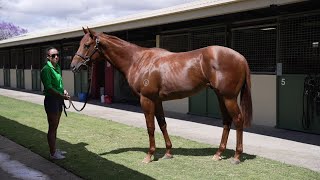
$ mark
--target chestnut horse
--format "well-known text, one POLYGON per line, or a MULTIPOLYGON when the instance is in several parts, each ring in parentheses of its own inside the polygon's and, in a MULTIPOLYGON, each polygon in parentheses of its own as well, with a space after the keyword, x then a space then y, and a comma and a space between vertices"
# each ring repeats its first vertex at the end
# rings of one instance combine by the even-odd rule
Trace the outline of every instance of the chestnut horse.
POLYGON ((252 107, 251 92, 250 71, 246 59, 239 53, 229 48, 218 46, 211 46, 187 52, 175 53, 159 48, 144 48, 125 41, 114 36, 107 35, 103 33, 97 33, 92 30, 82 28, 85 34, 80 42, 80 46, 71 63, 72 72, 77 72, 83 67, 91 64, 98 60, 104 60, 108 61, 116 68, 123 73, 132 89, 140 98, 140 103, 145 116, 150 145, 149 150, 143 162, 148 163, 152 161, 152 157, 156 150, 154 137, 155 125, 154 117, 156 117, 159 126, 163 134, 166 147, 166 151, 163 158, 173 158, 171 150, 172 146, 167 130, 167 126, 162 105, 162 101, 184 98, 195 94, 204 88, 209 87, 214 90, 218 98, 223 120, 223 132, 219 148, 213 157, 214 160, 221 160, 221 154, 226 148, 230 127, 233 121, 236 129, 236 151, 232 162, 236 164, 240 163, 240 157, 243 151, 243 129, 250 126, 252 118, 252 107), (240 102, 241 111, 236 100, 241 90, 240 102))

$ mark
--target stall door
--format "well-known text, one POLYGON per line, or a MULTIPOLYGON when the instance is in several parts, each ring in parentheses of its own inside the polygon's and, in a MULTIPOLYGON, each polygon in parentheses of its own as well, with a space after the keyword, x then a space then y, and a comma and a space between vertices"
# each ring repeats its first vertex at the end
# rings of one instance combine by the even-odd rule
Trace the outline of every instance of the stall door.
POLYGON ((9 60, 10 56, 9 51, 1 51, 0 54, 0 68, 3 68, 3 75, 2 75, 3 77, 2 82, 3 80, 3 85, 7 87, 10 87, 10 58, 9 60))
MULTIPOLYGON (((32 48, 32 53, 31 68, 32 90, 35 91, 41 91, 41 82, 40 71, 42 67, 41 59, 40 54, 40 49, 39 47, 36 47, 32 48)), ((44 61, 45 61, 44 57, 43 60, 44 61)))
POLYGON ((74 80, 75 84, 75 96, 79 96, 79 93, 87 93, 88 89, 88 70, 82 70, 78 73, 75 73, 75 82, 74 80))
POLYGON ((319 29, 320 21, 320 13, 290 17, 280 19, 280 27, 279 31, 280 41, 279 45, 280 47, 279 58, 281 65, 281 72, 278 77, 278 122, 277 126, 280 128, 320 134, 320 33, 319 29))

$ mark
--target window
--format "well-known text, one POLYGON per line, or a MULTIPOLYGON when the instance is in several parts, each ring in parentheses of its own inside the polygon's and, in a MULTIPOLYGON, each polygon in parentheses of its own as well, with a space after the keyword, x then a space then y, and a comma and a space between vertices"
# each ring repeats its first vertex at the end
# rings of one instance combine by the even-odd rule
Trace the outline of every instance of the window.
POLYGON ((242 28, 232 30, 232 48, 242 54, 247 60, 250 68, 252 72, 261 73, 275 73, 276 69, 276 57, 277 39, 277 35, 276 26, 256 26, 258 27, 242 28))
POLYGON ((62 53, 61 62, 62 60, 61 64, 62 66, 61 68, 65 70, 70 70, 70 65, 73 57, 75 53, 74 47, 73 44, 69 44, 71 45, 64 45, 62 49, 62 53))
POLYGON ((320 49, 319 45, 320 41, 320 32, 319 28, 320 22, 320 14, 314 14, 312 15, 306 15, 295 17, 291 17, 284 19, 280 19, 280 27, 279 32, 280 36, 279 51, 279 58, 283 68, 283 73, 290 74, 305 74, 320 73, 320 49))

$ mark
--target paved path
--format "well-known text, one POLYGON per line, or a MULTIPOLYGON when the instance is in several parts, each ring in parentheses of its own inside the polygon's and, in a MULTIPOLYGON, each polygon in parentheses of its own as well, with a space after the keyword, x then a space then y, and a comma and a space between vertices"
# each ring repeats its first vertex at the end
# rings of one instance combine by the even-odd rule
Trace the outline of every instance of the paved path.
MULTIPOLYGON (((244 135, 244 153, 261 156, 270 159, 311 169, 312 170, 320 172, 320 135, 299 132, 273 128, 260 126, 254 126, 245 130, 244 135)), ((221 121, 210 118, 174 113, 166 113, 169 134, 183 137, 189 139, 214 145, 219 145, 222 132, 221 121)), ((141 112, 140 107, 121 104, 104 105, 104 106, 96 102, 91 102, 94 104, 87 104, 86 108, 81 113, 87 115, 111 120, 132 126, 145 128, 145 123, 144 116, 141 112)), ((0 88, 0 95, 6 96, 39 104, 43 104, 44 96, 36 94, 10 90, 0 88)), ((235 131, 231 129, 228 144, 228 149, 235 149, 235 131)), ((82 107, 83 103, 75 102, 76 107, 82 107)), ((160 131, 158 127, 155 130, 160 131)), ((0 148, 0 152, 2 152, 1 146, 0 148)), ((0 138, 0 145, 2 143, 0 138)), ((74 110, 69 110, 74 112, 74 110)))
POLYGON ((13 180, 17 179, 32 180, 78 180, 82 179, 67 171, 59 166, 51 162, 23 147, 7 139, 0 135, 0 179, 5 180, 13 180))

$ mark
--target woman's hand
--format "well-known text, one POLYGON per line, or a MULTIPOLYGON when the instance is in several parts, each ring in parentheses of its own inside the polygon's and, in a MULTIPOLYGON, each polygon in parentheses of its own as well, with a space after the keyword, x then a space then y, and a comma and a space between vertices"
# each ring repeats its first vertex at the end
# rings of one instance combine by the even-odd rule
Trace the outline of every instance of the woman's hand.
POLYGON ((63 93, 63 99, 65 100, 69 100, 70 98, 69 94, 67 90, 64 90, 63 93))
POLYGON ((68 95, 67 96, 69 95, 67 91, 68 90, 64 90, 64 95, 68 95))
POLYGON ((70 96, 68 95, 63 95, 63 99, 66 100, 70 100, 70 96))
POLYGON ((68 100, 70 99, 70 97, 67 91, 68 90, 64 90, 64 92, 63 99, 68 100))

